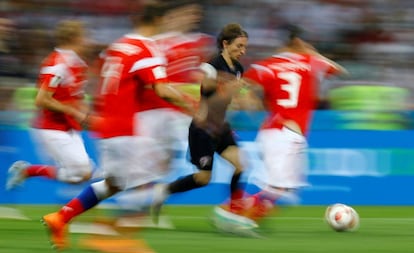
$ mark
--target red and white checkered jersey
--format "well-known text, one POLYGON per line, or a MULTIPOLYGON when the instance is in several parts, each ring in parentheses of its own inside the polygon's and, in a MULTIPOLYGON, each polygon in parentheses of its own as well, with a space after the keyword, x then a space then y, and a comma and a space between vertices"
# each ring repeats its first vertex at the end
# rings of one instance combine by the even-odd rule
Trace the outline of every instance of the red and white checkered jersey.
POLYGON ((146 90, 152 90, 152 86, 157 83, 167 83, 165 67, 166 61, 163 53, 159 50, 157 45, 154 40, 135 34, 127 34, 109 46, 103 54, 103 64, 101 70, 100 82, 97 97, 97 113, 104 118, 103 123, 95 127, 100 137, 105 138, 117 136, 130 136, 134 134, 134 114, 138 111, 141 106, 141 99, 146 90))
POLYGON ((326 77, 327 75, 337 73, 338 69, 329 61, 318 56, 303 54, 285 53, 281 53, 258 62, 251 65, 249 69, 245 72, 244 77, 252 80, 262 86, 264 91, 264 104, 269 112, 269 116, 265 121, 261 128, 281 128, 283 120, 294 120, 300 127, 303 134, 307 133, 312 115, 312 111, 316 108, 316 104, 318 99, 318 87, 322 77, 326 77))
MULTIPOLYGON (((38 88, 41 89, 46 90, 53 93, 53 98, 63 103, 71 104, 75 106, 80 104, 84 98, 84 91, 87 80, 86 77, 87 65, 73 50, 65 50, 56 48, 53 52, 48 55, 42 63, 37 83, 38 88)), ((62 130, 66 131, 72 129, 80 130, 81 128, 79 123, 70 116, 63 113, 41 108, 38 111, 31 125, 36 128, 62 130)))
MULTIPOLYGON (((169 82, 174 85, 196 84, 199 80, 197 78, 197 73, 199 73, 199 67, 201 63, 208 60, 213 51, 214 39, 208 35, 200 33, 187 34, 177 33, 166 33, 154 37, 161 50, 164 52, 167 60, 167 66, 166 70, 169 82)), ((154 90, 147 89, 142 97, 143 97, 141 111, 160 108, 170 108, 178 110, 182 110, 179 107, 157 96, 154 90)))

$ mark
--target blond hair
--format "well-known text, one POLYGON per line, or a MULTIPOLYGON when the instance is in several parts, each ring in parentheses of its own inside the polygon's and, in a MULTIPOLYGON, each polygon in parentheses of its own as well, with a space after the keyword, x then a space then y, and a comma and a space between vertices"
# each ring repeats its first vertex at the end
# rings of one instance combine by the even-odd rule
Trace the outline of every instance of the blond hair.
POLYGON ((56 43, 58 45, 63 45, 70 44, 75 41, 80 37, 84 35, 85 31, 85 26, 83 22, 82 21, 74 20, 64 20, 60 22, 59 22, 55 29, 55 33, 56 43))

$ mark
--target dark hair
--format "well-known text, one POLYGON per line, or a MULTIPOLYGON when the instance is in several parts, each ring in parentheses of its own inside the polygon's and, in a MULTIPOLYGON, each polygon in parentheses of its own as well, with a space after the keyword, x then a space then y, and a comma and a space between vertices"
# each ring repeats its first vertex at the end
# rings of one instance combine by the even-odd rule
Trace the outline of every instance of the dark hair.
POLYGON ((170 9, 179 8, 184 6, 196 4, 200 4, 199 1, 193 0, 173 0, 175 1, 169 0, 161 0, 162 3, 166 5, 168 9, 170 9))
POLYGON ((306 32, 305 29, 300 26, 294 24, 288 23, 287 24, 283 24, 277 27, 277 36, 282 45, 289 45, 294 39, 299 38, 305 40, 309 39, 307 38, 309 33, 306 32))
POLYGON ((139 12, 133 13, 131 15, 131 20, 134 26, 136 25, 143 24, 149 24, 153 23, 156 19, 161 17, 165 15, 165 14, 169 8, 168 4, 161 2, 153 2, 155 3, 144 4, 146 5, 142 6, 139 12))
POLYGON ((292 24, 287 24, 285 28, 288 33, 289 39, 291 40, 295 38, 302 37, 304 33, 304 29, 302 27, 292 24))
POLYGON ((223 41, 228 41, 228 43, 232 43, 236 38, 240 37, 244 37, 248 38, 248 33, 244 30, 243 29, 241 25, 236 23, 230 23, 223 27, 219 34, 217 38, 217 46, 220 51, 223 50, 223 41))

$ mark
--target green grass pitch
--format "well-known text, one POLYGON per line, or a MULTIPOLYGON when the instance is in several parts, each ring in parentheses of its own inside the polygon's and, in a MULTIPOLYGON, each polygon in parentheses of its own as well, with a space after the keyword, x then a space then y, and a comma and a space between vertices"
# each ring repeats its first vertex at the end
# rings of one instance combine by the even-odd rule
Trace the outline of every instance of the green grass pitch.
MULTIPOLYGON (((298 206, 281 208, 278 213, 264 220, 260 231, 264 238, 249 238, 219 233, 210 225, 207 218, 212 210, 212 206, 168 206, 163 211, 163 215, 168 217, 176 228, 168 229, 147 228, 140 231, 136 234, 136 238, 143 239, 156 253, 188 253, 192 252, 205 253, 269 253, 273 252, 294 253, 298 252, 323 253, 341 252, 364 253, 414 253, 414 207, 410 206, 401 207, 391 206, 354 206, 360 215, 361 221, 359 230, 355 232, 336 232, 330 229, 322 218, 325 210, 325 206, 298 206)), ((23 212, 30 220, 20 220, 0 218, 0 253, 36 253, 53 252, 49 246, 46 234, 39 220, 42 215, 56 210, 57 206, 44 205, 46 206, 11 206, 23 212)), ((69 237, 72 247, 64 252, 94 252, 78 247, 77 241, 87 235, 70 233, 69 237)), ((106 211, 101 209, 93 209, 81 216, 75 221, 89 221, 106 211)))

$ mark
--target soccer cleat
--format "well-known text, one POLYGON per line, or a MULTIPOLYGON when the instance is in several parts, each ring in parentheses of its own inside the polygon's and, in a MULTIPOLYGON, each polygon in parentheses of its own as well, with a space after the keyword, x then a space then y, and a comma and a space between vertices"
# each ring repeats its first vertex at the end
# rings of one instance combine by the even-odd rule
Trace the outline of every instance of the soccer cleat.
POLYGON ((267 199, 262 199, 258 196, 254 196, 247 199, 246 202, 250 204, 246 205, 248 206, 242 215, 248 218, 257 222, 265 217, 269 216, 271 212, 273 212, 275 208, 275 206, 273 202, 267 199))
POLYGON ((255 230, 259 227, 256 222, 246 217, 239 215, 233 213, 220 207, 215 207, 213 210, 213 215, 211 220, 213 225, 219 232, 231 234, 239 236, 261 238, 262 236, 255 230))
POLYGON ((244 191, 240 190, 239 190, 232 194, 230 199, 224 203, 220 205, 220 209, 221 208, 229 212, 231 212, 237 215, 241 215, 243 214, 246 207, 246 202, 245 204, 246 198, 249 196, 244 191))
POLYGON ((68 247, 66 236, 68 228, 67 224, 63 221, 61 216, 59 213, 55 212, 56 213, 51 213, 46 215, 42 217, 41 221, 45 227, 49 235, 49 240, 53 249, 60 251, 68 247))
POLYGON ((168 196, 166 188, 167 187, 163 184, 155 184, 153 188, 153 198, 152 200, 150 214, 151 212, 152 219, 155 224, 158 224, 159 218, 163 204, 165 200, 168 196))
POLYGON ((230 202, 228 206, 230 212, 234 213, 235 214, 239 214, 237 215, 243 214, 243 213, 245 209, 245 199, 243 198, 240 198, 236 199, 230 199, 230 202))
POLYGON ((241 228, 248 229, 252 229, 257 228, 259 227, 257 223, 249 218, 241 215, 238 215, 234 213, 224 209, 220 206, 216 206, 213 210, 213 213, 216 220, 224 221, 230 223, 241 228))
POLYGON ((82 248, 99 252, 116 253, 122 252, 125 253, 135 253, 139 252, 144 253, 154 253, 154 251, 148 246, 144 240, 137 239, 131 238, 127 236, 101 236, 93 235, 82 239, 79 242, 81 248, 82 248))
POLYGON ((6 189, 9 190, 13 189, 22 184, 26 178, 26 177, 23 173, 24 171, 30 164, 24 161, 16 161, 9 167, 8 172, 8 177, 6 185, 6 189))

